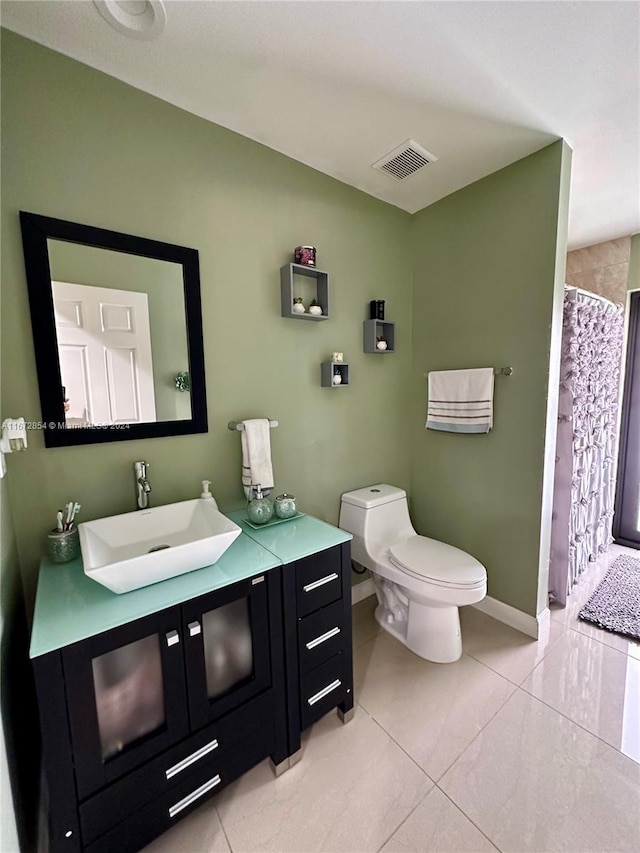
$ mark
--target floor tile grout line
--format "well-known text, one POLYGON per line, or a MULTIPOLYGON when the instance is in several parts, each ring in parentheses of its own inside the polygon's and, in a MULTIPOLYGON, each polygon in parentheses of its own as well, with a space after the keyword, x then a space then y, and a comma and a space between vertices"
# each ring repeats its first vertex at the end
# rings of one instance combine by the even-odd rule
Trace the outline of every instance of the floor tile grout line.
POLYGON ((505 706, 516 693, 519 687, 506 679, 514 689, 500 705, 464 748, 460 754, 454 759, 438 777, 435 783, 438 787, 440 782, 453 766, 472 745, 497 715, 505 706))
POLYGON ((475 822, 453 799, 437 782, 435 786, 452 804, 487 840, 494 848, 502 853, 502 850, 498 846, 475 822))
MULTIPOLYGON (((393 736, 365 707, 358 699, 358 704, 365 710, 368 715, 379 727, 407 756, 436 786, 439 780, 447 773, 458 759, 475 740, 515 693, 519 689, 519 685, 515 684, 504 676, 496 672, 482 662, 473 658, 474 661, 504 681, 510 686, 514 688, 506 698, 489 718, 459 755, 453 760, 439 776, 438 780, 434 780, 415 760, 393 736)), ((469 654, 463 651, 464 654, 471 658, 469 654)))
POLYGON ((234 853, 233 848, 230 841, 221 816, 219 812, 217 804, 214 803, 214 808, 217 816, 227 844, 229 848, 230 853, 234 853))
POLYGON ((468 656, 478 663, 482 665, 511 684, 515 687, 520 687, 525 680, 530 677, 533 672, 546 656, 547 652, 543 656, 522 679, 521 681, 517 682, 492 667, 484 661, 476 657, 471 652, 463 652, 468 656))
POLYGON ((535 664, 529 673, 528 672, 520 682, 517 682, 495 669, 485 662, 480 659, 475 657, 470 653, 463 650, 463 654, 464 654, 471 658, 476 662, 484 667, 494 674, 506 681, 515 688, 520 687, 523 682, 530 676, 542 660, 535 664))
MULTIPOLYGON (((474 655, 472 652, 465 650, 463 644, 463 653, 471 657, 476 661, 486 667, 512 684, 518 687, 532 674, 535 669, 544 659, 557 645, 570 628, 567 626, 562 625, 563 629, 562 633, 553 644, 546 649, 539 661, 535 663, 530 671, 523 677, 521 681, 517 682, 495 669, 487 663, 474 655)), ((533 640, 534 642, 538 642, 538 640, 533 640)))
MULTIPOLYGON (((611 649, 629 657, 635 657, 628 651, 623 651, 614 647, 595 636, 586 633, 573 626, 571 626, 567 629, 593 640, 611 649)), ((593 623, 586 623, 591 626, 596 630, 600 630, 608 634, 620 637, 621 639, 625 639, 624 635, 621 635, 614 632, 609 632, 593 623)), ((638 650, 640 653, 640 640, 637 642, 629 638, 626 642, 633 643, 638 646, 638 650)))
POLYGON ((540 697, 532 693, 524 687, 520 687, 519 689, 529 697, 538 701, 546 707, 555 712, 565 719, 619 754, 636 765, 640 765, 639 761, 624 753, 618 748, 611 744, 598 734, 593 732, 572 718, 566 713, 551 705, 546 701, 540 697))
POLYGON ((510 678, 503 674, 499 672, 488 664, 476 657, 470 652, 463 650, 463 654, 464 654, 471 658, 476 662, 486 668, 494 674, 499 676, 508 682, 515 687, 519 686, 519 684, 515 682, 510 678))
POLYGON ((433 778, 432 778, 395 738, 384 727, 364 706, 359 703, 360 706, 367 714, 370 718, 380 729, 410 760, 427 778, 433 785, 437 784, 433 778))
POLYGON ((419 801, 410 811, 406 816, 391 833, 385 840, 383 844, 377 849, 377 853, 379 853, 401 828, 431 792, 436 787, 434 782, 434 784, 424 795, 419 801))

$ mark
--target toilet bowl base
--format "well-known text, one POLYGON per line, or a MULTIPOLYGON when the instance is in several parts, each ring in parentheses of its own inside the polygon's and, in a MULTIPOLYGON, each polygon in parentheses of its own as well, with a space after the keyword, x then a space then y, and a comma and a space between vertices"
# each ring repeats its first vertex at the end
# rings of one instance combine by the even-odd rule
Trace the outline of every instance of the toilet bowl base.
POLYGON ((407 626, 406 644, 413 652, 430 661, 437 663, 451 663, 456 661, 461 657, 462 649, 461 632, 458 607, 449 605, 433 605, 421 603, 411 600, 409 607, 409 616, 407 626))
POLYGON ((387 611, 383 604, 379 604, 375 612, 375 618, 382 628, 401 642, 417 655, 426 660, 436 663, 453 663, 461 657, 462 651, 461 633, 458 606, 427 605, 410 600, 408 618, 405 622, 389 622, 385 617, 387 611))

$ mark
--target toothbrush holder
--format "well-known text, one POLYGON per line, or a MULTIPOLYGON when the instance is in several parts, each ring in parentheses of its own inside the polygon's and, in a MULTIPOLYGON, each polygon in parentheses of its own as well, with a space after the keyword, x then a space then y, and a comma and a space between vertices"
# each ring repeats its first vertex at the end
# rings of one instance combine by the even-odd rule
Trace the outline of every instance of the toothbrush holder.
POLYGON ((80 556, 80 546, 78 529, 75 527, 68 531, 59 531, 55 529, 50 532, 47 537, 47 549, 49 558, 52 563, 60 564, 74 560, 80 556))

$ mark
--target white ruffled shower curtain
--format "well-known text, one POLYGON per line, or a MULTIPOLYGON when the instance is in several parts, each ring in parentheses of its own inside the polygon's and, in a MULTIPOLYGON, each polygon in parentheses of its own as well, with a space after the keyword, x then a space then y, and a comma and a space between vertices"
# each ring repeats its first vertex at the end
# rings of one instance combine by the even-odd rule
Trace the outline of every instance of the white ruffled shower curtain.
POLYGON ((622 307, 594 298, 574 289, 566 289, 564 303, 562 351, 549 585, 549 600, 565 607, 567 596, 580 576, 610 545, 614 503, 619 387, 624 320, 622 307))

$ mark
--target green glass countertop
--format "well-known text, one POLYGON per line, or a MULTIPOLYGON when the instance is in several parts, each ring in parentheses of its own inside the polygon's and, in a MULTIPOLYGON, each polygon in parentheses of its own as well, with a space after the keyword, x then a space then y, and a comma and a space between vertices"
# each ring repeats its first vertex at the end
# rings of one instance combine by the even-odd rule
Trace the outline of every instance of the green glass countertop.
POLYGON ((225 514, 242 528, 243 532, 214 565, 123 594, 115 594, 84 574, 81 559, 62 565, 43 560, 40 568, 30 647, 31 659, 247 578, 346 542, 352 538, 350 534, 311 516, 304 516, 259 530, 252 529, 245 521, 246 509, 225 514))
POLYGON ((278 557, 285 564, 349 541, 353 538, 351 534, 312 516, 306 515, 257 529, 250 526, 247 522, 247 509, 225 514, 233 521, 241 527, 244 532, 262 546, 278 557))
POLYGON ((39 575, 29 657, 36 657, 138 619, 206 593, 269 570, 281 564, 281 560, 268 550, 262 547, 251 537, 241 534, 214 565, 186 573, 170 579, 123 594, 114 593, 84 574, 81 558, 66 564, 54 564, 45 558, 42 562, 39 575))

